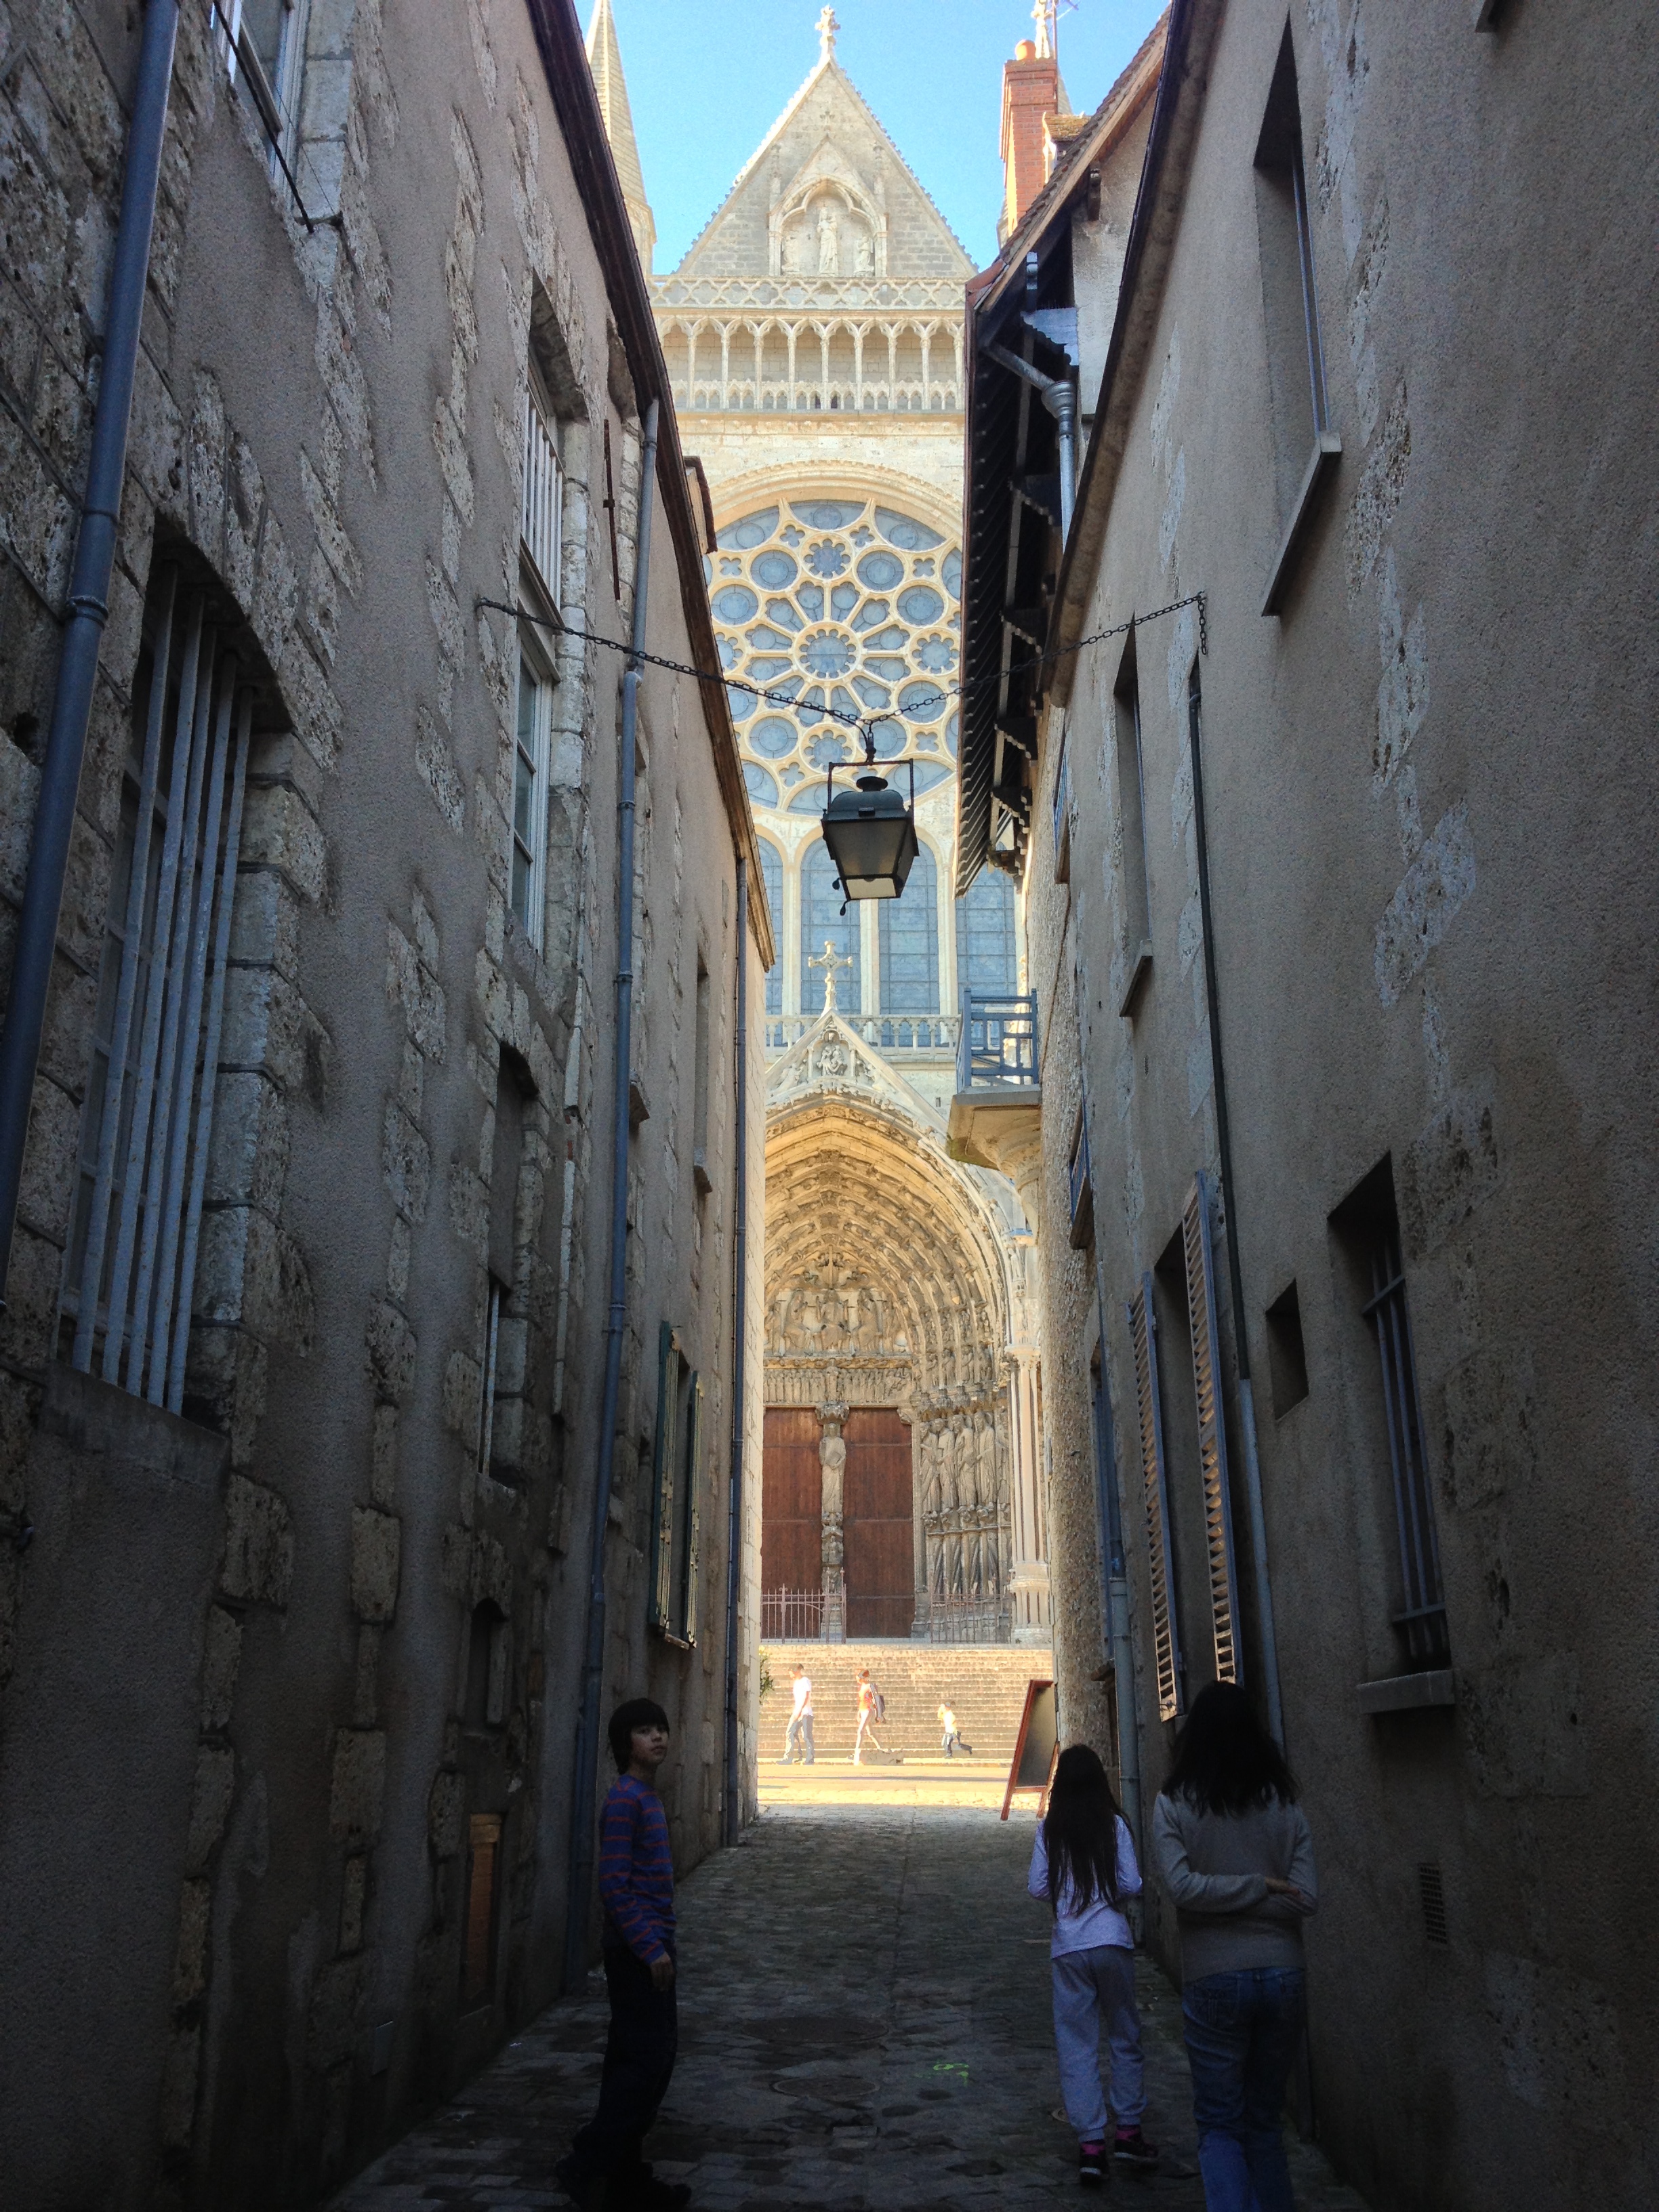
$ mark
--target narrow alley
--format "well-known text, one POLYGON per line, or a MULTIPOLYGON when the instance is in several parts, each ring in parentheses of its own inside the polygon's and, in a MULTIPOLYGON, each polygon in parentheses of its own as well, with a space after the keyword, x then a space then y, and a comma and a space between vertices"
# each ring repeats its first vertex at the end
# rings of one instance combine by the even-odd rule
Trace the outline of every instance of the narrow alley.
MULTIPOLYGON (((666 2106, 646 2149, 660 2176, 690 2181, 699 2212, 783 2212, 783 2208, 928 2208, 933 2212, 1076 2198, 1074 2139, 1060 2118, 1048 1999, 1046 1913, 1024 1895, 1033 1815, 903 1808, 772 1808, 748 1831, 744 1845, 711 1856, 681 1887, 681 2053, 666 2106)), ((592 2103, 605 2033, 604 1983, 596 1971, 581 2000, 553 2005, 431 2123, 405 2138, 336 2201, 335 2212, 405 2212, 427 2204, 508 2212, 563 2202, 550 2170, 592 2103)), ((1152 1961, 1140 1966, 1151 2107, 1146 2127, 1167 2154, 1158 2176, 1114 2177, 1121 2200, 1146 2192, 1169 2212, 1201 2212, 1188 2076, 1175 1992, 1152 1961)), ((1291 2165, 1303 2212, 1361 2212, 1361 2198, 1335 2183, 1318 2152, 1290 2135, 1291 2165)))

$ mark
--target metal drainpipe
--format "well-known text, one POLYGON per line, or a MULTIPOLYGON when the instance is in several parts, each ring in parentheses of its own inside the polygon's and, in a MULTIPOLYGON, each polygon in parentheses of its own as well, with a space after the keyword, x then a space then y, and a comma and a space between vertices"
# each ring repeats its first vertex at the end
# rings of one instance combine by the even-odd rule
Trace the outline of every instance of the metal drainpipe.
POLYGON ((734 1273, 732 1384, 725 1668, 725 1782, 724 1841, 729 1845, 737 1844, 742 1823, 738 1729, 739 1632, 745 1382, 747 1096, 747 864, 741 856, 737 862, 738 945, 735 1103, 737 1130, 734 1190, 734 1273))
POLYGON ((131 414, 179 14, 178 0, 149 0, 139 53, 86 488, 23 901, 17 931, 3 1033, 0 1035, 0 1299, 5 1289, 70 842, 116 544, 131 414))
POLYGON ((1253 1565, 1269 1729, 1276 1742, 1284 1744, 1283 1716, 1245 1311, 1230 1127, 1220 1030, 1200 750, 1201 691, 1195 661, 1188 683, 1188 724, 1206 997, 1225 1225, 1253 1565))
POLYGON ((651 526, 654 492, 659 407, 654 398, 647 408, 641 473, 630 651, 623 677, 619 798, 619 909, 616 1009, 611 1273, 605 1372, 590 1546, 590 1589, 582 1699, 574 1752, 569 1853, 570 1864, 562 1984, 569 1990, 584 1978, 594 1850, 593 1828, 606 1618, 605 1538, 612 1483, 623 1337, 625 1324, 635 858, 635 744, 638 692, 646 637, 651 526))
POLYGON ((1076 476, 1075 447, 1077 393, 1075 386, 1068 380, 1046 380, 1041 394, 1043 404, 1056 421, 1058 435, 1061 547, 1068 542, 1074 504, 1076 476))
MULTIPOLYGON (((1097 1401, 1099 1429, 1094 1438, 1098 1525, 1103 1546, 1109 1634, 1113 1660, 1123 1811, 1139 1853, 1142 1844, 1139 1736, 1128 1614, 1127 1567, 1106 1349, 1107 1303, 1100 1238, 1097 1233, 1094 1243, 1101 1374, 1097 1401)), ((1082 1023, 1078 1023, 1080 1089, 1085 1143, 1088 1131, 1088 1097, 1082 1023)), ((1085 1000, 1080 963, 1076 970, 1075 997, 1080 1010, 1085 1000)), ((1089 1156, 1091 1184, 1095 1170, 1091 1149, 1089 1156)))

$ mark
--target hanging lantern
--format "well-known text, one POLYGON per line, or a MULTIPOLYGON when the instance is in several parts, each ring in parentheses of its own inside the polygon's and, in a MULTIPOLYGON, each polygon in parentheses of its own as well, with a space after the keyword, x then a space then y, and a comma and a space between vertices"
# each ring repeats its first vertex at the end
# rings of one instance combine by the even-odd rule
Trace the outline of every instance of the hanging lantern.
POLYGON ((866 758, 853 787, 834 793, 834 765, 830 766, 827 805, 821 819, 823 838, 837 870, 837 886, 843 890, 843 913, 847 902, 900 897, 919 848, 915 823, 914 763, 909 763, 911 787, 910 805, 875 771, 875 739, 871 731, 863 733, 866 758))

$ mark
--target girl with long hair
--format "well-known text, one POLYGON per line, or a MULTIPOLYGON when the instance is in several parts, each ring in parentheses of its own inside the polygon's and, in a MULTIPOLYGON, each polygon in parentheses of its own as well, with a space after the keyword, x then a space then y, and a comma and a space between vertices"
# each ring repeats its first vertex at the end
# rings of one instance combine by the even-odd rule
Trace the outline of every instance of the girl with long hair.
POLYGON ((1316 1880, 1311 1837, 1285 1758, 1240 1686, 1218 1681, 1200 1692, 1177 1740, 1174 1764, 1154 1808, 1153 1839, 1159 1869, 1176 1909, 1182 1941, 1183 2029, 1191 2067, 1200 2166, 1208 2212, 1294 2212, 1281 2121, 1287 2082, 1304 2026, 1304 1981, 1302 1922, 1316 1909, 1316 1880))
POLYGON ((1110 2055, 1111 2109, 1115 2121, 1110 2154, 1126 2166, 1152 2167, 1158 2155, 1143 2135, 1141 2123, 1146 2108, 1139 2023, 1133 1979, 1133 1936, 1121 1910, 1123 1900, 1141 1892, 1142 1881, 1129 1829, 1121 1815, 1101 1760, 1091 1747, 1078 1744, 1060 1753, 1047 1814, 1038 1826, 1028 1881, 1030 1894, 1049 1904, 1053 1922, 1051 1959, 1054 2028, 1064 2106, 1079 2142, 1079 2181, 1093 2187, 1102 2184, 1107 2152, 1108 2111, 1099 2065, 1100 2032, 1105 2027, 1110 2055))

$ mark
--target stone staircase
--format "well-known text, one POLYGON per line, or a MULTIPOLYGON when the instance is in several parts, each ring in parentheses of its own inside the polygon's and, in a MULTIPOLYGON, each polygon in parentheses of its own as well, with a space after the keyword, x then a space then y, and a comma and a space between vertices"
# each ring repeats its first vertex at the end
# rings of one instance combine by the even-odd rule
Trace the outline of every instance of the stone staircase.
POLYGON ((769 1643, 763 1645, 773 1686, 761 1703, 759 1749, 763 1765, 781 1756, 789 1713, 793 1668, 801 1663, 812 1680, 816 1751, 820 1757, 848 1757, 856 1739, 858 1672, 866 1666, 886 1701, 886 1722, 878 1730, 884 1746, 910 1759, 939 1756, 938 1705, 947 1698, 956 1711, 959 1728, 976 1758, 1006 1763, 1012 1758, 1030 1680, 1053 1679, 1052 1652, 1042 1645, 935 1645, 917 1641, 841 1643, 769 1643))

